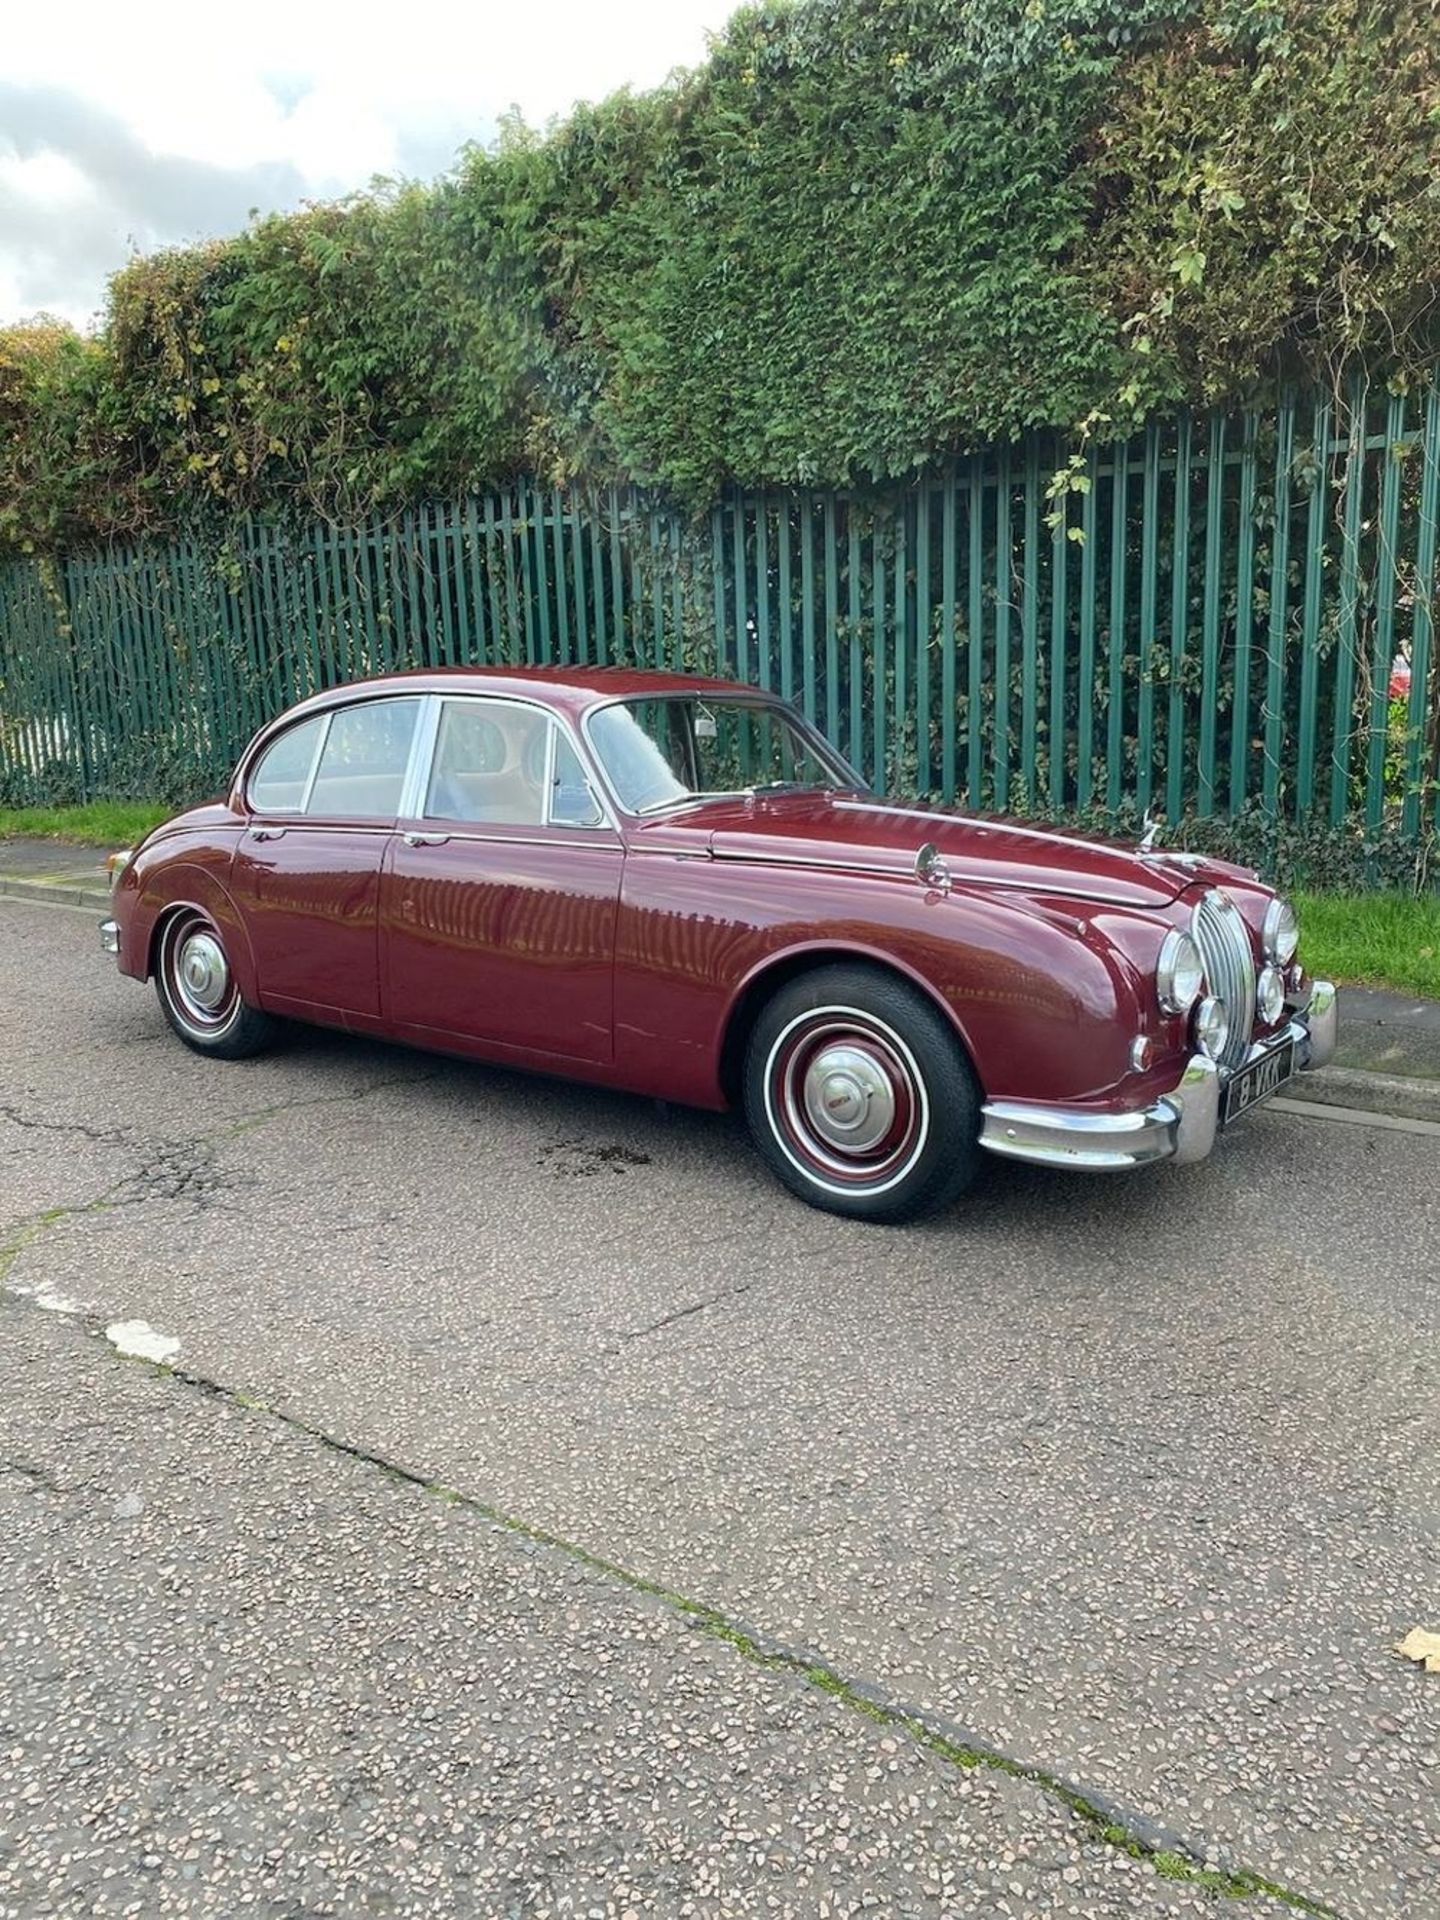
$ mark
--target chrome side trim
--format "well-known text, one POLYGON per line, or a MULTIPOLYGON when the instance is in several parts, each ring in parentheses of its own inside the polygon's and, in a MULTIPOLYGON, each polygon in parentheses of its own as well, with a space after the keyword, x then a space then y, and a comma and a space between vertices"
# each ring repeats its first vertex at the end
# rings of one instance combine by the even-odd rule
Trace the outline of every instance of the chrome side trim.
POLYGON ((444 832, 412 829, 400 831, 400 838, 408 845, 467 844, 510 847, 541 847, 553 849, 559 846, 578 850, 617 853, 623 851, 623 844, 617 833, 601 828, 572 828, 565 826, 507 831, 502 824, 489 829, 477 824, 469 829, 447 828, 444 832), (556 839, 555 835, 572 832, 592 835, 606 831, 606 838, 587 842, 556 839))
MULTIPOLYGON (((858 799, 840 797, 832 803, 839 810, 878 813, 934 825, 937 820, 962 819, 979 824, 975 816, 958 809, 933 809, 911 808, 874 795, 858 799)), ((1045 838, 1051 837, 1036 832, 1030 837, 1045 838)))
POLYGON ((261 821, 272 821, 278 823, 273 826, 263 824, 247 826, 241 837, 261 841, 292 835, 316 834, 388 837, 394 830, 394 820, 390 817, 361 821, 344 821, 326 816, 271 815, 261 817, 261 821))
MULTIPOLYGON (((1052 896, 1094 904, 1144 909, 1133 899, 1097 888, 1092 882, 1079 882, 1073 887, 1048 885, 1036 882, 1020 873, 1007 877, 977 875, 948 863, 952 889, 985 888, 1005 892, 1052 896)), ((857 860, 837 860, 811 855, 803 856, 712 848, 712 858, 731 862, 810 870, 845 872, 902 881, 914 881, 914 866, 898 855, 896 865, 883 865, 857 860)))
POLYGON ((711 858, 739 864, 752 864, 776 867, 839 871, 902 881, 914 881, 913 866, 900 857, 900 863, 893 866, 854 860, 833 860, 818 856, 728 850, 711 846, 711 858))

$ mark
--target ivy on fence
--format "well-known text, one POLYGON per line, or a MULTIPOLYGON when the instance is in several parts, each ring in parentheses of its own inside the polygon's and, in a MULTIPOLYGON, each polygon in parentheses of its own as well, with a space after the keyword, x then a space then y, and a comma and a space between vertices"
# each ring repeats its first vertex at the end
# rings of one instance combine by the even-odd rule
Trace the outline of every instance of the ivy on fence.
POLYGON ((878 787, 986 809, 1250 823, 1246 831, 1336 833, 1423 865, 1439 794, 1434 597, 1440 503, 1440 390, 1353 392, 1342 414, 1326 392, 1291 398, 1268 413, 1177 415, 1124 444, 1084 447, 1072 487, 1052 512, 1048 482, 1068 450, 1048 435, 944 468, 901 490, 733 492, 706 516, 686 519, 635 489, 563 490, 529 484, 302 534, 247 520, 221 542, 138 543, 63 562, 21 561, 0 569, 0 799, 54 802, 120 793, 182 798, 218 785, 254 728, 297 697, 338 682, 417 665, 579 663, 691 668, 757 682, 796 700, 878 787))

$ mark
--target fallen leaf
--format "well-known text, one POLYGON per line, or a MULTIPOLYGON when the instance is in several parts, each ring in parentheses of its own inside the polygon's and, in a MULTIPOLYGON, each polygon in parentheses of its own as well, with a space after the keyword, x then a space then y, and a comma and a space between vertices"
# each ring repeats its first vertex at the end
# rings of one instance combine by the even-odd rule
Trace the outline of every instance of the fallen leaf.
POLYGON ((1394 1651, 1402 1656, 1424 1664, 1426 1672, 1440 1673, 1440 1634, 1416 1627, 1400 1642, 1395 1645, 1394 1651))

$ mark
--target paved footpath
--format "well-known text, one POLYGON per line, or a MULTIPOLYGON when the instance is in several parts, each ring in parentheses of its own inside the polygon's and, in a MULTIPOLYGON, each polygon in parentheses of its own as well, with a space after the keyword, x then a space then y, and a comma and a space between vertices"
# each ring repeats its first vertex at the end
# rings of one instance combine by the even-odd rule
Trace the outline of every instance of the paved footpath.
POLYGON ((1434 1354, 1440 1134, 1263 1113, 1205 1167, 1102 1184, 1000 1166, 949 1220, 885 1233, 811 1214, 765 1182, 733 1123, 321 1035, 242 1068, 196 1060, 167 1037, 151 996, 113 974, 86 913, 6 899, 0 919, 0 1915, 211 1914, 1258 1916, 1322 1909, 1355 1920, 1428 1920, 1440 1911, 1440 1687, 1390 1650, 1440 1605, 1440 1391, 1434 1354))

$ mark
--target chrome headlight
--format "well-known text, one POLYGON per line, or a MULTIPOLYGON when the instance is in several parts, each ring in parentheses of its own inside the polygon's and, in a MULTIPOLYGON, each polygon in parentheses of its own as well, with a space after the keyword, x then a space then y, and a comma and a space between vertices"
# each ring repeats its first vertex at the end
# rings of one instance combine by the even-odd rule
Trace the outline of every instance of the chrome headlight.
POLYGON ((1266 958, 1273 965, 1282 969, 1288 966, 1295 956, 1299 942, 1298 919, 1294 909, 1289 902, 1277 896, 1271 902, 1266 913, 1263 930, 1263 945, 1266 958))
POLYGON ((1230 1023, 1228 1012, 1223 1001, 1214 996, 1207 996, 1200 1003, 1195 1015, 1194 1034, 1196 1044, 1207 1057, 1213 1060, 1218 1059, 1223 1052, 1229 1037, 1230 1023))
POLYGON ((1199 949, 1188 932, 1173 928, 1166 936, 1157 962, 1156 983, 1159 1002, 1164 1012, 1180 1015, 1187 1013, 1194 1004, 1204 986, 1204 965, 1199 949))
POLYGON ((121 878, 133 859, 133 849, 126 849, 109 855, 104 863, 112 893, 118 885, 121 878))
POLYGON ((1260 1021, 1267 1026, 1273 1025, 1279 1020, 1285 1004, 1285 986, 1283 976, 1275 966, 1266 966, 1260 973, 1257 983, 1256 1008, 1260 1021))

